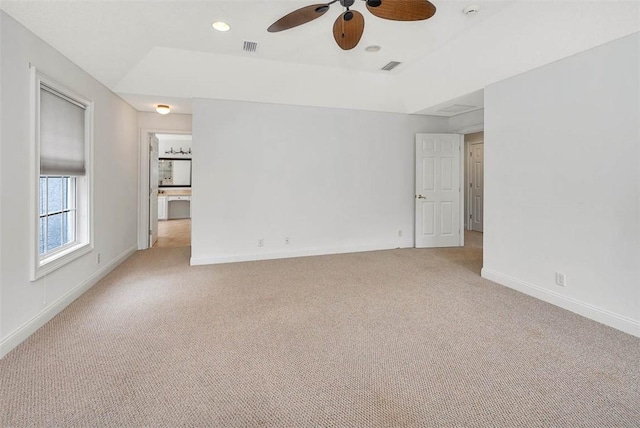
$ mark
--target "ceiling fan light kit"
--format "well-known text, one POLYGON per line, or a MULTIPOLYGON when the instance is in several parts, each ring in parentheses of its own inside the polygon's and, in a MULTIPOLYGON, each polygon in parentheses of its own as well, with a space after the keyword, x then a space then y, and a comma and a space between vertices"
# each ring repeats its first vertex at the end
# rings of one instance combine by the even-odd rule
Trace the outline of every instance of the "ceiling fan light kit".
MULTIPOLYGON (((272 33, 287 30, 309 22, 322 16, 329 10, 331 5, 337 2, 345 9, 334 23, 333 30, 334 39, 341 49, 348 50, 355 48, 359 42, 364 32, 364 17, 360 12, 349 9, 357 0, 333 0, 323 4, 315 4, 298 9, 284 16, 268 27, 267 31, 272 33)), ((416 21, 429 19, 435 14, 436 10, 435 6, 427 0, 361 0, 366 2, 366 8, 375 16, 383 19, 399 21, 416 21)))

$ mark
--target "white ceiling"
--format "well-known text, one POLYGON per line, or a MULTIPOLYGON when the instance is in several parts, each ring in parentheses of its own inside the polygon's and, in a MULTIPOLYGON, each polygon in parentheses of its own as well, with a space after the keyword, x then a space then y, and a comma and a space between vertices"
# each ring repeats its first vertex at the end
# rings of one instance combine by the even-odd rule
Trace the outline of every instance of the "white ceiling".
POLYGON ((636 1, 560 1, 545 2, 528 0, 492 1, 431 0, 437 6, 437 14, 430 20, 417 22, 386 21, 371 15, 360 0, 353 6, 365 15, 365 32, 358 47, 351 51, 339 50, 332 36, 332 26, 341 9, 337 3, 321 18, 299 27, 279 33, 269 33, 265 30, 271 23, 292 10, 315 3, 307 0, 235 0, 231 1, 145 0, 140 1, 96 0, 70 1, 48 0, 2 0, 1 8, 141 111, 153 111, 156 103, 170 104, 175 113, 191 113, 191 98, 213 98, 410 113, 451 115, 437 111, 451 104, 465 104, 453 99, 480 90, 491 83, 640 30, 640 4, 636 1), (231 25, 231 31, 222 33, 212 30, 211 22, 222 19, 231 25), (481 12, 474 16, 463 15, 462 9, 471 2, 480 4, 481 12), (243 41, 253 41, 259 44, 257 53, 242 52, 243 41), (404 63, 391 72, 379 71, 381 67, 391 60, 404 63), (370 53, 363 50, 370 43, 382 46, 381 52, 370 53))
POLYGON ((421 111, 416 112, 415 114, 450 117, 480 109, 484 107, 484 90, 479 90, 465 95, 430 107, 421 111))

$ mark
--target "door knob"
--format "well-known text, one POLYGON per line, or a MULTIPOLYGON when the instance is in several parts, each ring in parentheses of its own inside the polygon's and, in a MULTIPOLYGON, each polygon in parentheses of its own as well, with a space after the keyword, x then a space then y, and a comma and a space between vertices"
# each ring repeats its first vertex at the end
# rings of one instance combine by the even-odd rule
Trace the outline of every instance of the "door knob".
POLYGON ((426 199, 426 197, 422 195, 420 195, 420 194, 416 196, 418 199, 426 199))

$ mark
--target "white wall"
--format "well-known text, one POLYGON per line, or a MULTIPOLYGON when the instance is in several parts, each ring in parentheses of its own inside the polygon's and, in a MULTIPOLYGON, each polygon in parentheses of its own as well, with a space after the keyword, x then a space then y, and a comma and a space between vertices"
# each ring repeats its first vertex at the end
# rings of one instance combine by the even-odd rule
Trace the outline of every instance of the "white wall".
POLYGON ((199 99, 194 101, 193 140, 195 156, 193 161, 192 240, 192 264, 199 264, 413 246, 414 210, 414 136, 416 132, 447 132, 448 120, 444 118, 335 109, 199 99), (264 239, 264 247, 258 247, 259 238, 264 239), (285 237, 291 237, 290 245, 285 245, 285 237))
POLYGON ((138 115, 139 127, 142 129, 148 129, 156 131, 165 131, 169 132, 173 131, 180 132, 190 132, 192 128, 192 116, 188 114, 175 114, 171 113, 167 115, 163 115, 153 112, 139 112, 138 115))
MULTIPOLYGON (((2 133, 3 125, 3 83, 2 58, 1 54, 3 49, 2 44, 2 33, 3 21, 0 13, 0 344, 2 340, 3 325, 2 318, 3 297, 2 299, 2 285, 3 281, 1 272, 3 271, 1 243, 3 234, 3 224, 2 219, 3 205, 3 199, 1 196, 3 192, 3 178, 2 176, 4 147, 2 143, 3 139, 3 131, 2 133)), ((0 359, 4 355, 1 345, 0 347, 0 359)))
POLYGON ((136 223, 137 139, 137 114, 135 110, 75 65, 1 11, 2 115, 1 144, 2 153, 0 173, 1 192, 0 253, 3 265, 0 275, 1 316, 0 331, 0 356, 4 355, 94 283, 103 275, 135 250, 136 223), (94 251, 37 281, 29 282, 30 244, 30 172, 32 163, 30 130, 30 62, 40 71, 95 102, 94 127, 94 251), (101 263, 97 264, 97 253, 101 253, 101 263))
POLYGON ((490 86, 485 91, 485 219, 483 276, 635 335, 640 335, 640 83, 640 35, 635 34, 490 86), (555 271, 566 274, 566 287, 555 286, 555 271))
POLYGON ((183 150, 181 151, 186 152, 192 149, 192 139, 181 139, 158 136, 158 149, 159 157, 169 157, 189 159, 193 156, 190 154, 166 153, 172 149, 175 151, 183 150))

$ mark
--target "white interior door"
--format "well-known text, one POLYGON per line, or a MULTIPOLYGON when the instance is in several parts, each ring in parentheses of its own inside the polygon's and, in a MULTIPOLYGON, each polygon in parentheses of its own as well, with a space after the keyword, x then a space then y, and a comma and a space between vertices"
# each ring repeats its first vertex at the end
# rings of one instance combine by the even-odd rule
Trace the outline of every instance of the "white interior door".
POLYGON ((471 154, 470 158, 471 162, 470 186, 471 190, 471 230, 482 232, 483 230, 483 189, 484 171, 483 167, 484 157, 484 143, 471 144, 471 154))
POLYGON ((460 187, 461 179, 460 151, 462 146, 463 136, 458 134, 416 134, 416 174, 415 217, 416 221, 415 230, 415 248, 461 246, 462 242, 460 233, 462 221, 461 211, 461 191, 460 187))
POLYGON ((159 158, 158 151, 159 142, 155 134, 149 134, 149 247, 152 247, 158 239, 158 159, 159 158))

